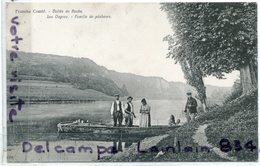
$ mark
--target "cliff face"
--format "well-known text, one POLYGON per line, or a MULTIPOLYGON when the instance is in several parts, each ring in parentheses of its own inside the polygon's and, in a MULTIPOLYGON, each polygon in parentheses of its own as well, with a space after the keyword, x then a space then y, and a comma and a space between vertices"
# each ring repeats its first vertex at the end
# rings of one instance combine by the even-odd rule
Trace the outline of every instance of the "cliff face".
MULTIPOLYGON (((113 71, 109 71, 111 72, 106 72, 106 77, 110 78, 111 79, 120 87, 125 84, 129 93, 129 94, 139 98, 144 97, 146 97, 156 99, 182 99, 186 98, 186 92, 189 91, 193 91, 194 94, 196 94, 194 88, 184 83, 180 82, 169 82, 162 78, 158 77, 147 77, 126 73, 120 73, 113 71)), ((208 85, 206 85, 207 91, 207 95, 210 99, 212 95, 217 92, 218 94, 219 99, 223 98, 223 97, 226 93, 230 93, 231 88, 223 87, 219 87, 208 85)))

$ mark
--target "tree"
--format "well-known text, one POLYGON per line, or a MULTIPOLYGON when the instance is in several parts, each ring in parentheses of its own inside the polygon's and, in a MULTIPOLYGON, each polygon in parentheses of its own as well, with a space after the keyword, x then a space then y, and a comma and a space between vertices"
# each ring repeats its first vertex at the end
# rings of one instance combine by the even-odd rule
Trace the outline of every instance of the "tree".
MULTIPOLYGON (((175 42, 178 40, 175 40, 170 36, 169 35, 164 38, 165 41, 168 41, 169 46, 169 50, 171 50, 168 54, 168 58, 170 57, 174 57, 176 61, 176 63, 179 62, 181 66, 184 76, 187 81, 187 83, 196 89, 198 96, 199 99, 203 107, 203 111, 205 112, 207 108, 207 103, 206 88, 204 84, 203 78, 205 75, 201 69, 197 67, 193 60, 192 61, 192 56, 193 52, 187 46, 187 49, 181 49, 185 47, 178 47, 180 46, 175 47, 175 42), (175 57, 173 53, 179 54, 178 53, 179 50, 183 56, 181 56, 175 57)), ((183 43, 183 45, 187 44, 189 43, 183 43)))
POLYGON ((163 40, 168 42, 169 49, 168 47, 169 52, 167 57, 170 58, 174 58, 181 66, 184 76, 187 81, 187 83, 196 89, 198 95, 198 99, 200 100, 204 113, 207 109, 207 103, 206 88, 204 84, 203 77, 205 77, 205 75, 202 70, 198 67, 193 59, 194 53, 191 48, 188 41, 182 40, 184 41, 180 41, 179 38, 169 35, 164 38, 165 39, 163 40))
POLYGON ((168 56, 175 59, 178 63, 188 59, 192 60, 193 67, 198 69, 202 72, 204 76, 212 75, 220 79, 224 78, 224 73, 229 73, 235 70, 240 70, 240 76, 244 94, 245 93, 252 88, 257 86, 257 13, 256 15, 257 9, 256 3, 164 3, 161 7, 162 10, 166 12, 174 33, 166 38, 169 40, 169 51, 168 56))
POLYGON ((184 71, 184 76, 187 81, 187 83, 195 88, 197 92, 198 96, 199 99, 203 107, 203 109, 204 113, 207 109, 207 105, 206 88, 204 84, 203 77, 203 73, 198 68, 194 67, 192 62, 189 58, 188 60, 184 60, 180 62, 182 69, 183 73, 184 71))

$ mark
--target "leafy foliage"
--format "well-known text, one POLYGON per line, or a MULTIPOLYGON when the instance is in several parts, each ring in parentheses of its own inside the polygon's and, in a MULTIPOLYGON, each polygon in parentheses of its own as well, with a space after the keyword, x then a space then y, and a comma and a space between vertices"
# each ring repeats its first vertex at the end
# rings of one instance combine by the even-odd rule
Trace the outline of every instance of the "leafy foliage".
POLYGON ((257 9, 256 3, 164 3, 160 8, 166 12, 175 34, 164 37, 169 43, 169 50, 168 57, 174 58, 178 62, 182 61, 187 58, 192 60, 195 66, 202 71, 204 75, 212 75, 218 78, 223 78, 223 73, 228 73, 239 68, 244 65, 250 63, 251 59, 256 59, 257 53, 257 13, 256 15, 257 9))

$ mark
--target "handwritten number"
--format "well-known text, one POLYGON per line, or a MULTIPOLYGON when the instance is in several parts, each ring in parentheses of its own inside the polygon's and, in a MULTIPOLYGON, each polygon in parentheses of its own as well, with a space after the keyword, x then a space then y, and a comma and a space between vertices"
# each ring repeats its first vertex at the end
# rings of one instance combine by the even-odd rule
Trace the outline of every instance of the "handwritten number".
POLYGON ((253 145, 253 141, 252 140, 248 142, 247 142, 244 147, 247 149, 251 150, 249 151, 254 151, 256 148, 257 147, 253 145))
MULTIPOLYGON (((220 149, 222 152, 226 152, 226 153, 231 151, 232 149, 232 147, 229 140, 227 139, 221 139, 219 143, 220 147, 220 149)), ((253 146, 253 142, 251 139, 250 141, 245 144, 244 143, 244 148, 250 150, 252 152, 258 148, 254 145, 253 146)), ((235 151, 239 151, 243 150, 243 146, 242 148, 240 140, 234 140, 234 149, 235 151)))
POLYGON ((230 143, 228 139, 221 139, 219 145, 220 145, 220 149, 222 152, 226 152, 226 153, 232 150, 232 145, 231 147, 230 143))
POLYGON ((237 151, 239 151, 243 149, 239 140, 234 140, 234 144, 235 146, 234 150, 237 151))

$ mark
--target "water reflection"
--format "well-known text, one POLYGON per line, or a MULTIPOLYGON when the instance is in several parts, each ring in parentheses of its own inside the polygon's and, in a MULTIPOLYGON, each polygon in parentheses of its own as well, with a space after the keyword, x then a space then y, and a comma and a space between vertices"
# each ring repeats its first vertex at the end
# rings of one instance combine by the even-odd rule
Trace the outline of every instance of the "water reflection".
POLYGON ((123 152, 123 150, 128 148, 135 142, 126 141, 128 142, 122 142, 122 140, 120 139, 117 141, 113 141, 113 153, 123 152))
POLYGON ((139 141, 140 141, 146 137, 142 136, 139 136, 123 137, 120 135, 103 135, 97 134, 79 133, 59 133, 58 138, 60 140, 86 141, 94 141, 103 142, 109 144, 113 143, 113 149, 114 153, 121 152, 123 152, 123 150, 129 147, 134 143, 136 143, 139 141))
POLYGON ((70 140, 77 141, 75 140, 88 141, 97 141, 112 142, 116 141, 117 143, 120 139, 123 142, 137 142, 147 137, 148 136, 142 135, 137 135, 139 134, 134 135, 130 135, 124 136, 120 134, 104 134, 86 133, 59 133, 57 137, 58 140, 70 140))
POLYGON ((118 142, 114 141, 113 144, 113 153, 123 152, 123 149, 122 142, 120 139, 118 142))

